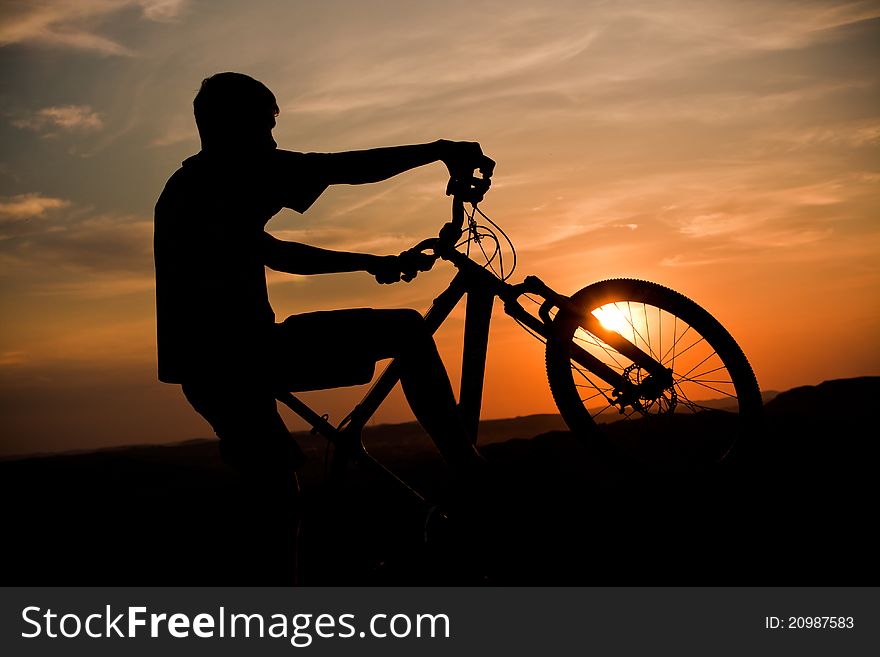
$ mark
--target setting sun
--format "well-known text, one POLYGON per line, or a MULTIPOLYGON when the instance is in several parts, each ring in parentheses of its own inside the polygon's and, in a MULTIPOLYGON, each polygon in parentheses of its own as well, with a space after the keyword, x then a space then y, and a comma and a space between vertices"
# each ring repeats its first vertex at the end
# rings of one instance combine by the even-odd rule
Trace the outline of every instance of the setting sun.
POLYGON ((621 335, 632 333, 633 325, 629 312, 625 309, 621 309, 615 304, 609 304, 592 311, 592 314, 601 322, 602 326, 609 330, 614 331, 621 335))

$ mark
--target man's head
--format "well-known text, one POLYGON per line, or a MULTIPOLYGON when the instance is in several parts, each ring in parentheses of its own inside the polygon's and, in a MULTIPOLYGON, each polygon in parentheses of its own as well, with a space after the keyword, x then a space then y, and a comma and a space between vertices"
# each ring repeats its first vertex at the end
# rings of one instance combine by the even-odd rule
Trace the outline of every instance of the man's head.
POLYGON ((274 94, 262 83, 246 75, 232 72, 223 72, 204 79, 193 102, 195 118, 200 135, 203 149, 243 151, 260 150, 277 146, 271 136, 279 110, 274 94))

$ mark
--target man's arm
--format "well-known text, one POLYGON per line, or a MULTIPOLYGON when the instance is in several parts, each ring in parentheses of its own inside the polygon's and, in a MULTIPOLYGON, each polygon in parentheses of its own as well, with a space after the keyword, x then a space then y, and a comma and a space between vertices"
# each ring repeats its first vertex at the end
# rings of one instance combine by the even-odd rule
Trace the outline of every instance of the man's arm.
POLYGON ((309 275, 314 274, 365 271, 377 261, 380 256, 323 249, 300 243, 279 240, 267 233, 263 233, 263 250, 264 264, 274 270, 294 274, 309 275))
POLYGON ((462 170, 469 175, 474 169, 486 166, 491 160, 484 156, 478 143, 474 142, 456 142, 445 140, 439 140, 432 143, 371 149, 327 154, 324 160, 324 176, 328 184, 362 184, 382 181, 409 170, 438 161, 442 162, 448 167, 451 176, 462 170))
POLYGON ((377 277, 379 283, 392 283, 400 280, 400 271, 397 257, 329 250, 300 243, 279 240, 264 232, 262 248, 264 264, 274 270, 294 274, 306 275, 360 271, 366 271, 377 277))
MULTIPOLYGON (((495 163, 483 154, 479 144, 475 142, 458 142, 439 140, 433 143, 324 154, 320 159, 318 179, 324 184, 358 184, 382 181, 414 168, 439 161, 446 165, 451 177, 464 176, 470 177, 475 169, 480 169, 487 183, 495 163)), ((416 272, 430 270, 430 263, 418 260, 419 254, 402 254, 398 256, 384 256, 328 250, 294 242, 283 242, 264 232, 262 249, 264 264, 274 270, 301 275, 365 271, 375 275, 379 283, 391 283, 403 279, 408 281, 415 277, 416 272)), ((301 203, 302 209, 293 204, 288 206, 303 211, 309 205, 301 203)))

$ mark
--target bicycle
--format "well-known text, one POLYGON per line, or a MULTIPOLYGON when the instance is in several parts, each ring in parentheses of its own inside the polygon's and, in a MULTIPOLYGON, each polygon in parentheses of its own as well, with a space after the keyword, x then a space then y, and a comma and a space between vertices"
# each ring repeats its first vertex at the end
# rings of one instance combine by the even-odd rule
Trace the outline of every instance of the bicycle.
MULTIPOLYGON (((666 466, 702 467, 724 461, 741 437, 750 433, 762 409, 761 393, 751 366, 737 343, 716 319, 690 299, 656 283, 632 279, 607 280, 588 285, 569 297, 558 293, 534 275, 515 285, 508 282, 516 266, 515 248, 502 229, 477 208, 488 186, 489 170, 484 177, 450 181, 447 194, 452 196, 452 219, 437 236, 420 242, 410 252, 432 256, 424 272, 440 259, 458 269, 448 287, 437 298, 424 316, 431 333, 436 332, 460 301, 467 295, 459 405, 462 421, 471 441, 476 441, 480 417, 490 322, 496 296, 503 302, 503 311, 536 337, 546 342, 546 367, 551 393, 565 422, 578 438, 601 445, 610 454, 656 458, 666 466), (514 257, 509 271, 504 271, 501 233, 514 257), (633 420, 641 421, 638 432, 623 432, 619 426, 633 420), (519 299, 526 298, 539 306, 536 315, 527 310, 519 299), (638 441, 660 435, 665 442, 645 445, 638 441), (486 261, 482 265, 470 256, 478 249, 486 261), (682 435, 698 436, 698 440, 677 440, 682 435), (495 246, 489 254, 485 247, 487 241, 495 246)), ((288 391, 276 396, 335 446, 331 474, 341 475, 350 459, 378 466, 422 500, 422 496, 367 453, 360 433, 400 378, 393 360, 355 407, 336 427, 288 391)))

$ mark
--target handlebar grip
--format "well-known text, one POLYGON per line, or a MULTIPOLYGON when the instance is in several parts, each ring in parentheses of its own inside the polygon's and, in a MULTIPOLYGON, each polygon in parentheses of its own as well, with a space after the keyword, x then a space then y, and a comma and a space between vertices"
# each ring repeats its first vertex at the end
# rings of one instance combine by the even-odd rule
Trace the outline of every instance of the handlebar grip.
POLYGON ((490 186, 496 162, 483 154, 477 162, 463 169, 451 169, 451 175, 447 185, 446 192, 447 196, 460 196, 464 202, 478 203, 483 197, 490 186), (476 171, 480 173, 481 177, 474 176, 476 171))
POLYGON ((422 253, 430 249, 434 248, 439 238, 427 238, 408 250, 422 253))
POLYGON ((479 178, 472 175, 466 178, 450 178, 447 185, 446 194, 460 199, 464 202, 475 204, 481 202, 491 183, 490 178, 487 177, 479 178))
POLYGON ((455 245, 461 237, 463 233, 463 225, 451 222, 444 224, 439 233, 438 242, 451 246, 455 245))
POLYGON ((425 253, 423 251, 422 245, 428 242, 433 242, 436 240, 432 239, 424 241, 418 245, 399 254, 399 258, 401 269, 401 277, 405 282, 409 282, 415 278, 419 272, 425 272, 431 270, 438 256, 425 253))

